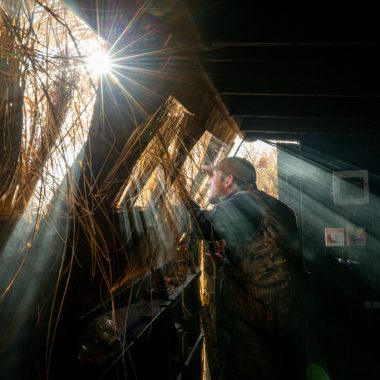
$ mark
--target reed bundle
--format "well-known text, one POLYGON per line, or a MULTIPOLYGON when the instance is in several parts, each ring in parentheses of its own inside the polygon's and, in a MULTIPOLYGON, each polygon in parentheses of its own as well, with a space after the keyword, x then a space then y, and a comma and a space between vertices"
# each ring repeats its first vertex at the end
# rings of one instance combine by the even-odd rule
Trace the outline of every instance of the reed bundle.
MULTIPOLYGON (((38 215, 33 219, 37 222, 47 215, 57 199, 64 200, 66 214, 61 216, 70 227, 65 228, 66 234, 58 237, 64 242, 62 264, 57 271, 57 278, 50 293, 52 302, 47 341, 47 363, 49 363, 55 333, 77 255, 76 249, 80 233, 87 246, 92 266, 91 274, 99 273, 109 295, 122 283, 174 257, 177 242, 187 227, 187 215, 184 205, 191 197, 201 202, 204 197, 206 178, 200 171, 201 164, 212 162, 228 152, 207 133, 195 144, 189 144, 187 125, 192 115, 172 96, 131 135, 114 166, 96 195, 77 189, 78 181, 71 167, 76 159, 81 169, 91 169, 91 157, 87 157, 88 167, 78 157, 87 140, 93 114, 97 85, 84 64, 85 58, 98 42, 95 33, 65 7, 61 0, 41 1, 36 0, 12 1, 0 0, 0 216, 23 215, 27 211, 38 215), (121 279, 115 275, 113 263, 115 259, 109 235, 119 235, 109 217, 112 213, 111 206, 143 217, 143 238, 139 247, 141 260, 129 260, 130 252, 124 252, 128 263, 121 279), (104 201, 109 194, 116 197, 109 203, 104 201), (101 214, 102 222, 96 217, 101 214)), ((135 230, 140 227, 135 219, 129 228, 135 230)), ((25 257, 32 242, 28 242, 27 249, 19 255, 25 257)), ((22 271, 21 264, 11 284, 22 271)))
POLYGON ((0 197, 2 209, 9 210, 9 206, 13 201, 13 196, 18 185, 17 177, 20 176, 20 169, 17 164, 21 150, 23 125, 22 119, 23 96, 25 85, 25 81, 22 77, 22 56, 17 49, 17 42, 13 34, 13 30, 17 25, 13 25, 14 23, 11 17, 0 8, 0 111, 0 148, 1 152, 0 163, 0 197))
MULTIPOLYGON (((18 226, 23 233, 22 237, 16 234, 17 230, 9 229, 8 244, 4 244, 0 257, 4 269, 11 279, 6 283, 3 277, 1 284, 1 298, 5 303, 17 296, 31 306, 30 314, 15 315, 12 321, 14 329, 20 328, 26 318, 37 319, 33 312, 49 301, 44 299, 37 305, 39 295, 48 293, 47 300, 52 300, 47 342, 49 354, 64 296, 75 256, 75 241, 69 241, 72 220, 81 219, 67 214, 76 209, 81 209, 80 215, 87 213, 86 204, 75 198, 77 182, 71 169, 73 163, 86 142, 91 122, 96 94, 96 82, 84 63, 87 57, 100 43, 95 33, 64 6, 63 2, 54 0, 48 1, 28 0, 16 1, 0 0, 0 216, 2 221, 11 220, 11 216, 29 216, 21 219, 18 226), (30 268, 39 273, 42 269, 35 263, 64 262, 65 250, 72 246, 72 255, 61 268, 51 267, 41 268, 47 272, 40 279, 30 278, 30 268), (34 283, 33 296, 26 299, 25 283, 34 283), (57 215, 57 199, 67 206, 61 208, 61 214, 57 215), (43 246, 44 241, 61 248, 51 253, 51 246, 43 246), (58 295, 58 287, 63 287, 63 296, 58 295), (42 216, 48 216, 42 224, 42 216), (49 277, 53 274, 58 276, 53 279, 49 277), (40 225, 44 227, 37 234, 40 225), (18 246, 25 240, 24 246, 18 246)), ((3 316, 17 312, 8 310, 3 316)))
POLYGON ((21 214, 33 198, 34 207, 46 206, 62 180, 62 174, 57 172, 66 173, 76 155, 79 146, 83 146, 86 139, 90 122, 95 94, 93 82, 83 63, 83 57, 87 53, 80 47, 96 38, 95 33, 64 7, 60 1, 41 3, 37 1, 22 1, 18 2, 0 1, 0 85, 1 91, 0 106, 1 158, 0 215, 21 214))
POLYGON ((228 152, 228 148, 206 131, 196 143, 189 144, 189 120, 192 116, 175 98, 170 97, 150 118, 135 131, 126 144, 105 182, 106 189, 113 183, 119 183, 120 188, 113 203, 115 208, 122 212, 121 222, 126 233, 124 239, 132 238, 133 232, 143 233, 143 238, 133 246, 140 253, 136 261, 130 260, 119 285, 131 280, 131 273, 141 273, 169 261, 176 259, 176 245, 184 233, 189 233, 189 215, 185 205, 192 199, 197 200, 202 206, 206 206, 207 175, 200 170, 201 165, 212 162, 228 152))

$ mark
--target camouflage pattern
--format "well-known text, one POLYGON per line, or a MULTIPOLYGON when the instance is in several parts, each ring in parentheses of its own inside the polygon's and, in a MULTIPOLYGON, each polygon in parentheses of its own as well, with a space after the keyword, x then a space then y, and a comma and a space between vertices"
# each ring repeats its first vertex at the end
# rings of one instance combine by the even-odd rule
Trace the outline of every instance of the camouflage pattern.
POLYGON ((211 211, 201 210, 195 203, 191 204, 196 222, 197 231, 201 232, 205 240, 212 242, 209 251, 223 253, 225 258, 222 266, 217 273, 215 290, 217 338, 219 357, 223 359, 222 380, 276 380, 280 378, 296 380, 305 378, 296 374, 299 368, 292 340, 292 321, 295 309, 290 310, 297 269, 300 261, 297 224, 295 214, 288 206, 251 185, 220 200, 211 211), (216 240, 222 240, 224 244, 216 244, 216 240), (220 246, 224 246, 224 252, 219 252, 220 246))
POLYGON ((250 328, 270 331, 285 324, 288 310, 291 303, 291 297, 296 268, 299 263, 299 249, 297 223, 294 212, 283 203, 261 191, 252 188, 243 190, 249 193, 256 201, 262 210, 262 220, 258 230, 249 237, 237 241, 229 255, 234 256, 239 256, 240 260, 230 266, 224 266, 222 271, 223 287, 220 296, 223 312, 222 320, 230 319, 234 320, 234 328, 239 330, 243 324, 250 328), (236 323, 239 319, 241 323, 236 323))

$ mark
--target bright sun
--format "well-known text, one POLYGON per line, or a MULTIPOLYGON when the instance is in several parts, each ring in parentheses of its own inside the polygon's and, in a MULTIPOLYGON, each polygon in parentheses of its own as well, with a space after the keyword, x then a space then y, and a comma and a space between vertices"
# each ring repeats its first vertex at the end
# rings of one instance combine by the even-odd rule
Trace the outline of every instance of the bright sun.
POLYGON ((96 75, 103 75, 109 73, 111 70, 111 61, 108 55, 105 51, 97 51, 87 59, 87 63, 86 64, 90 71, 96 75))

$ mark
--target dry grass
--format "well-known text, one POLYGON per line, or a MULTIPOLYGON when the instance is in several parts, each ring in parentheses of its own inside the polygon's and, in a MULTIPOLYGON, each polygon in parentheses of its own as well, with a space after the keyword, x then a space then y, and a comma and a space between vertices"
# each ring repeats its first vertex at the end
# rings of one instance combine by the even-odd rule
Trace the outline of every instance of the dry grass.
MULTIPOLYGON (((91 121, 95 96, 96 84, 83 64, 89 42, 96 42, 96 34, 62 5, 61 1, 43 2, 27 1, 0 1, 0 175, 0 216, 3 220, 15 215, 25 216, 36 224, 25 222, 26 236, 32 236, 21 252, 13 252, 12 264, 15 268, 8 268, 14 274, 7 284, 2 283, 1 298, 12 297, 12 288, 16 287, 20 278, 27 276, 25 264, 32 248, 42 216, 48 215, 54 204, 53 197, 62 198, 70 210, 80 210, 79 215, 88 215, 86 203, 74 198, 76 182, 70 171, 71 165, 86 141, 91 121), (65 174, 67 179, 64 192, 62 186, 65 174)), ((50 291, 53 302, 47 337, 47 364, 50 359, 52 342, 64 301, 58 295, 58 284, 62 283, 64 296, 75 256, 75 248, 68 263, 61 267, 50 291)), ((75 247, 75 242, 66 241, 68 235, 60 236, 53 221, 49 234, 56 233, 57 239, 65 240, 62 248, 75 247)), ((70 230, 71 220, 82 220, 74 214, 72 219, 65 213, 57 217, 67 225, 66 231, 70 230)), ((10 241, 23 240, 24 236, 7 236, 10 241)), ((49 251, 49 247, 40 247, 39 256, 49 251)), ((96 226, 91 224, 92 234, 96 233, 96 226)), ((100 245, 92 239, 90 244, 100 245)), ((45 268, 48 274, 52 268, 45 268)), ((38 315, 29 317, 37 319, 38 315)), ((85 228, 87 221, 84 217, 85 228)))
POLYGON ((151 270, 157 266, 176 258, 176 245, 184 233, 188 233, 190 228, 186 204, 191 199, 195 199, 205 206, 208 176, 200 170, 202 165, 218 159, 220 155, 228 152, 227 146, 222 149, 223 144, 217 141, 210 133, 206 132, 192 148, 186 145, 184 135, 186 134, 187 122, 191 116, 185 108, 173 98, 169 98, 166 103, 135 132, 135 136, 131 136, 120 157, 107 179, 107 186, 117 181, 122 167, 127 167, 131 159, 138 157, 133 169, 128 173, 120 190, 114 202, 114 206, 124 214, 129 214, 129 220, 125 223, 125 216, 122 222, 126 231, 126 239, 131 238, 134 231, 140 232, 138 225, 140 221, 145 228, 143 239, 144 243, 139 243, 140 259, 137 263, 130 263, 121 282, 125 283, 125 279, 130 278, 130 273, 141 273, 141 266, 151 270), (146 134, 153 136, 148 144, 143 144, 146 134), (179 157, 186 157, 182 161, 179 157))
MULTIPOLYGON (((53 286, 48 293, 52 300, 48 330, 46 362, 50 362, 53 343, 74 266, 78 259, 76 249, 79 233, 86 242, 91 260, 91 275, 99 273, 109 295, 123 284, 164 262, 177 258, 176 249, 179 240, 189 227, 185 205, 191 197, 202 203, 205 196, 206 179, 199 169, 202 164, 216 161, 228 152, 228 148, 206 133, 194 147, 186 142, 187 122, 192 116, 178 101, 171 97, 131 135, 119 157, 98 193, 90 194, 77 188, 78 182, 71 167, 75 159, 81 170, 91 170, 91 156, 84 162, 77 156, 87 140, 93 114, 97 83, 82 63, 97 36, 58 1, 43 2, 27 0, 22 2, 0 0, 0 217, 33 214, 34 228, 36 232, 42 219, 47 216, 59 198, 66 205, 64 214, 58 216, 66 223, 65 234, 56 238, 63 241, 64 249, 68 254, 62 262, 53 286), (116 186, 119 190, 112 204, 127 213, 134 213, 142 216, 141 244, 134 247, 140 253, 134 262, 129 252, 125 252, 126 265, 121 278, 114 271, 114 254, 109 235, 124 240, 109 218, 111 211, 103 201, 116 186), (104 217, 101 224, 95 215, 95 210, 104 217)), ((23 264, 34 242, 30 241, 20 255, 21 259, 15 275, 1 294, 5 299, 24 268, 23 264)), ((138 224, 132 220, 130 234, 138 229, 138 224)))
MULTIPOLYGON (((119 207, 123 204, 136 208, 160 210, 162 220, 166 222, 165 227, 157 227, 156 231, 169 230, 178 231, 178 208, 190 195, 201 202, 205 191, 205 182, 199 174, 199 167, 203 162, 215 160, 220 152, 225 153, 210 135, 205 135, 190 153, 184 139, 187 119, 192 116, 172 97, 130 137, 117 162, 99 192, 94 196, 78 191, 70 168, 87 138, 95 99, 95 84, 83 64, 86 53, 86 44, 96 38, 94 33, 90 30, 58 1, 45 2, 35 1, 14 2, 1 0, 0 5, 0 113, 1 151, 0 216, 22 215, 27 211, 37 214, 37 223, 54 203, 51 199, 62 197, 73 214, 72 219, 80 228, 89 243, 93 263, 92 272, 100 270, 109 289, 113 287, 112 269, 106 264, 111 261, 107 241, 104 237, 102 228, 94 218, 94 208, 101 206, 102 197, 116 184, 120 189, 120 179, 126 183, 121 189, 114 203, 119 207), (120 167, 127 168, 129 174, 124 178, 120 178, 120 167), (66 175, 65 189, 61 186, 62 180, 66 175), (187 157, 185 164, 178 158, 187 157)), ((108 210, 102 210, 103 214, 107 215, 108 210)))
POLYGON ((95 88, 84 66, 78 63, 81 55, 80 49, 87 41, 96 39, 94 33, 71 13, 65 9, 59 1, 50 4, 49 8, 33 1, 23 2, 4 2, 0 8, 0 48, 2 69, 0 73, 1 98, 0 109, 1 131, 1 148, 6 154, 1 157, 1 170, 6 180, 1 183, 0 196, 0 215, 22 214, 34 194, 34 207, 46 206, 63 179, 59 171, 65 173, 73 160, 73 146, 83 145, 86 139, 95 98, 95 88))

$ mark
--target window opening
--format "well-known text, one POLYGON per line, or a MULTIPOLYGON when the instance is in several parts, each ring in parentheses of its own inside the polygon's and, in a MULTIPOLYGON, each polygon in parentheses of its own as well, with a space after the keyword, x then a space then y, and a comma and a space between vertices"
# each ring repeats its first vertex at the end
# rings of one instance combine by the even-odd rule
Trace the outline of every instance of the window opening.
POLYGON ((261 140, 251 141, 244 141, 239 137, 237 137, 231 150, 230 155, 233 155, 245 158, 253 164, 256 170, 257 178, 257 185, 258 189, 263 191, 278 199, 278 183, 277 160, 278 153, 275 143, 269 143, 261 140))

